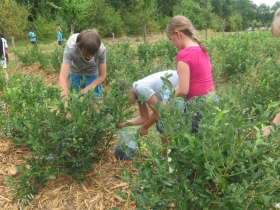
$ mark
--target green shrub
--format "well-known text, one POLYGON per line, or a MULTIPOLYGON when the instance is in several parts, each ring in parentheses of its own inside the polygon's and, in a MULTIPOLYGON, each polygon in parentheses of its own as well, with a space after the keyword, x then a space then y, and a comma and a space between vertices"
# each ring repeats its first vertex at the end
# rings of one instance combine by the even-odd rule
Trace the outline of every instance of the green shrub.
POLYGON ((158 119, 164 124, 164 131, 162 136, 168 140, 168 155, 165 159, 161 157, 161 152, 153 147, 139 141, 139 146, 147 153, 147 157, 139 156, 134 165, 136 174, 123 169, 122 179, 130 184, 130 199, 134 200, 138 209, 233 209, 259 209, 269 209, 277 200, 280 191, 279 170, 279 144, 275 144, 276 135, 270 137, 264 141, 258 128, 270 114, 269 109, 265 110, 260 106, 254 107, 254 111, 250 112, 239 108, 234 100, 235 96, 229 94, 226 98, 220 97, 219 107, 210 100, 206 101, 198 98, 194 104, 188 106, 188 113, 193 113, 186 120, 186 114, 177 108, 176 101, 170 102, 163 106, 159 111, 163 117, 158 119), (194 110, 198 110, 203 117, 199 124, 199 130, 196 135, 191 133, 192 118, 195 114, 194 110), (256 112, 261 113, 256 116, 256 112))
POLYGON ((54 21, 50 21, 43 17, 44 16, 38 15, 36 19, 33 23, 35 30, 37 42, 40 40, 49 39, 57 40, 56 31, 56 24, 54 21))
POLYGON ((34 64, 38 62, 38 48, 36 47, 29 47, 28 49, 27 47, 27 52, 23 52, 19 53, 21 52, 16 53, 20 62, 24 65, 29 65, 34 64))
MULTIPOLYGON (((64 107, 64 103, 60 100, 60 90, 54 86, 45 86, 40 77, 17 77, 11 76, 8 87, 4 91, 3 96, 3 100, 9 108, 9 113, 1 116, 1 129, 2 133, 19 145, 24 146, 30 149, 31 154, 30 158, 24 157, 24 162, 17 168, 20 172, 19 176, 15 178, 9 177, 7 182, 10 184, 16 197, 22 202, 28 201, 27 195, 33 195, 37 193, 40 188, 46 184, 48 180, 56 178, 58 174, 67 173, 79 182, 83 180, 87 171, 91 170, 94 166, 112 145, 116 131, 116 124, 123 120, 129 113, 129 106, 126 102, 128 98, 128 94, 123 94, 118 83, 112 84, 107 90, 102 99, 93 99, 93 94, 79 95, 73 92, 69 96, 69 103, 67 108, 64 107), (93 107, 93 103, 96 103, 98 107, 98 113, 93 107), (64 118, 68 112, 72 115, 70 119, 64 118)), ((127 88, 123 91, 128 92, 127 88)))

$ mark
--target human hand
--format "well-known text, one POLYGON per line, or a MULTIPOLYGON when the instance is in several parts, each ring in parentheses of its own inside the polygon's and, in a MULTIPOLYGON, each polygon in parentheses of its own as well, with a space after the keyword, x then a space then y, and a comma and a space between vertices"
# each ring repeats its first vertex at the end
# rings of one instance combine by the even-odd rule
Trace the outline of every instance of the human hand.
POLYGON ((274 130, 272 126, 271 125, 269 126, 268 127, 265 131, 264 130, 262 134, 265 136, 267 136, 271 134, 271 132, 274 132, 274 130))
POLYGON ((91 89, 87 87, 89 86, 85 87, 85 88, 81 90, 81 94, 85 94, 91 89))
POLYGON ((85 94, 86 93, 90 90, 93 89, 91 90, 95 89, 96 86, 95 85, 91 88, 90 86, 85 87, 82 91, 81 89, 81 94, 85 94))
POLYGON ((140 130, 140 136, 143 136, 148 134, 148 129, 142 126, 140 130))
POLYGON ((117 124, 117 127, 120 128, 126 127, 126 123, 124 122, 117 124))
POLYGON ((71 118, 71 114, 68 112, 66 116, 66 119, 70 119, 71 118))

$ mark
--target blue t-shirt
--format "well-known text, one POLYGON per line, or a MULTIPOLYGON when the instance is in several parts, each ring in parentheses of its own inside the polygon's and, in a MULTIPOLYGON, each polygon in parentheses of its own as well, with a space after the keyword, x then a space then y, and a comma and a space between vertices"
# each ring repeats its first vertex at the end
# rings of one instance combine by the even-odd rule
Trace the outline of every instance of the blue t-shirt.
POLYGON ((30 31, 29 33, 30 41, 36 41, 36 34, 34 32, 30 31))
POLYGON ((58 39, 58 41, 62 41, 62 34, 59 30, 57 33, 58 39))

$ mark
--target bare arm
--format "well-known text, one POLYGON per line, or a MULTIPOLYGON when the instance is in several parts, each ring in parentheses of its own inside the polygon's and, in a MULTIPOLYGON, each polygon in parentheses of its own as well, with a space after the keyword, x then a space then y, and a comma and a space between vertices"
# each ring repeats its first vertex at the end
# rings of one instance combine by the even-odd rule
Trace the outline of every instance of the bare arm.
POLYGON ((100 63, 99 65, 98 63, 99 76, 90 84, 81 91, 82 94, 85 94, 86 93, 93 88, 98 85, 102 83, 103 83, 106 78, 106 63, 100 63))
POLYGON ((280 123, 280 113, 279 113, 277 114, 276 114, 272 122, 276 125, 279 125, 280 123))
POLYGON ((178 61, 177 65, 178 79, 178 87, 176 88, 175 97, 183 97, 187 95, 189 91, 190 79, 190 70, 189 65, 182 61, 178 61))
POLYGON ((58 84, 61 89, 62 89, 61 94, 61 98, 66 99, 67 99, 69 91, 68 88, 68 81, 70 69, 70 65, 65 63, 62 63, 62 64, 59 77, 59 84, 58 84))

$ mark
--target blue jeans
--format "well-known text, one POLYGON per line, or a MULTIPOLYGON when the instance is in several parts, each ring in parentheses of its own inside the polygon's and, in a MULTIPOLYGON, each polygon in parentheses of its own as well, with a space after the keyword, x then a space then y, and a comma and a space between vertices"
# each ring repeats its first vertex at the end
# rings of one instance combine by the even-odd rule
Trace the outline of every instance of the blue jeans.
MULTIPOLYGON (((71 74, 70 73, 70 78, 71 90, 73 90, 77 92, 77 93, 79 92, 93 82, 99 75, 83 76, 79 76, 71 74)), ((100 98, 100 94, 102 87, 101 83, 100 85, 96 86, 94 90, 93 91, 95 92, 95 96, 96 98, 100 98)))

